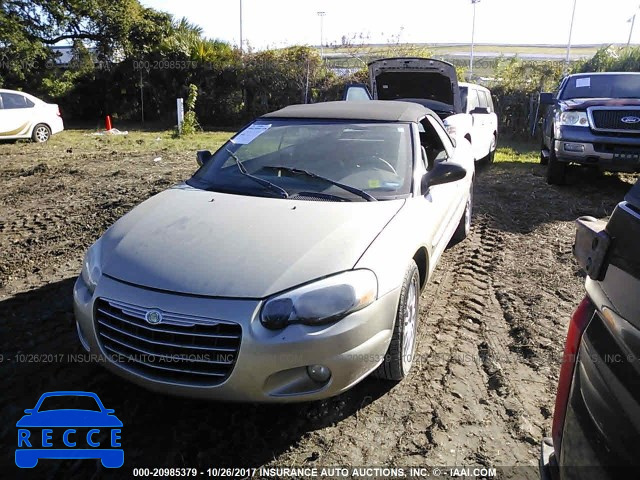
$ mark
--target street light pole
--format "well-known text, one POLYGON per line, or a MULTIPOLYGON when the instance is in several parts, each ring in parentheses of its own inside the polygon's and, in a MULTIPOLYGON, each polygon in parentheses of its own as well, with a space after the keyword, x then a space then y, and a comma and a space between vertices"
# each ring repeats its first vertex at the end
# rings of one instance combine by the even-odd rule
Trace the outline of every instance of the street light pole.
POLYGON ((326 14, 326 12, 322 11, 320 11, 316 13, 320 18, 320 40, 321 54, 321 58, 324 58, 323 47, 323 19, 326 14))
POLYGON ((240 4, 239 11, 239 17, 240 37, 240 51, 242 54, 243 50, 243 19, 242 4, 242 0, 239 0, 239 6, 240 4))
POLYGON ((566 62, 565 73, 569 73, 571 47, 572 35, 573 27, 574 23, 577 0, 574 0, 573 10, 572 15, 570 26, 566 57, 566 62))
POLYGON ((469 77, 471 80, 473 76, 474 60, 474 54, 475 32, 476 10, 476 4, 480 2, 480 0, 471 0, 473 7, 473 17, 472 32, 471 49, 470 66, 470 70, 469 77))
POLYGON ((636 14, 635 14, 627 21, 631 23, 630 31, 628 40, 627 44, 627 48, 629 48, 632 38, 632 36, 634 28, 636 16, 636 14))

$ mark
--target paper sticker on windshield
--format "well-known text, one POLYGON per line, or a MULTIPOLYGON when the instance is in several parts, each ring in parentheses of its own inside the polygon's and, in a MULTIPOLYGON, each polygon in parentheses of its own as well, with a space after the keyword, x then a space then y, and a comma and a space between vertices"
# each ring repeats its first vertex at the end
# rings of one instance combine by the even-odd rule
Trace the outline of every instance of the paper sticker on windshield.
POLYGON ((576 81, 576 88, 585 87, 590 87, 590 77, 585 77, 587 78, 577 78, 576 81))
POLYGON ((250 126, 235 137, 231 140, 233 143, 242 145, 251 143, 257 137, 268 130, 272 126, 271 124, 261 125, 254 124, 250 126))

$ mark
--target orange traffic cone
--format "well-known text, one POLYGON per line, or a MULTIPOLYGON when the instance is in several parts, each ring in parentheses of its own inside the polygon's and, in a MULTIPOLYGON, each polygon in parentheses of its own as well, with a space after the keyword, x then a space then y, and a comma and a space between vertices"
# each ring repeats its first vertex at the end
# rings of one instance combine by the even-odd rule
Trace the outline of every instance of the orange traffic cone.
POLYGON ((106 130, 109 131, 112 129, 111 117, 108 115, 107 114, 105 121, 106 130))

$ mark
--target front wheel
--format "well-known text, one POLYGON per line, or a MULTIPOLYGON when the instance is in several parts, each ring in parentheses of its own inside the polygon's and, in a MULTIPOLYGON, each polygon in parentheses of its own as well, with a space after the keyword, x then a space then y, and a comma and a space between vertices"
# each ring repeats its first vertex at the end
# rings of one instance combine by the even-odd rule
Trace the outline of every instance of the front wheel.
POLYGON ((551 185, 559 185, 564 184, 565 181, 567 164, 558 160, 553 145, 553 140, 552 142, 552 146, 549 153, 547 168, 547 183, 551 185))
POLYGON ((455 231, 452 237, 452 243, 454 244, 458 243, 462 241, 469 235, 471 228, 472 219, 473 203, 473 184, 472 184, 467 202, 465 206, 465 210, 455 231))
POLYGON ((43 143, 48 141, 51 135, 51 130, 47 125, 43 124, 38 124, 33 128, 32 138, 34 142, 39 143, 43 143))
POLYGON ((416 343, 420 289, 419 274, 418 268, 414 260, 411 260, 404 277, 403 285, 401 291, 392 338, 383 362, 375 372, 375 376, 385 380, 400 381, 407 376, 413 363, 416 343))

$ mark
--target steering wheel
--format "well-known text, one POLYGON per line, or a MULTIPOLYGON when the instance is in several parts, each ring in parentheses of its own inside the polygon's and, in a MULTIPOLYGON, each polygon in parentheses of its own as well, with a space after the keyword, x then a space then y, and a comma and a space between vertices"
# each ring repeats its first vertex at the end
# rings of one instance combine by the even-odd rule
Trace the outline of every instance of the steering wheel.
POLYGON ((386 170, 392 172, 393 174, 397 176, 398 175, 396 170, 389 162, 382 158, 378 156, 373 156, 364 160, 364 162, 357 162, 360 163, 372 163, 376 162, 378 165, 384 167, 381 169, 386 170))

